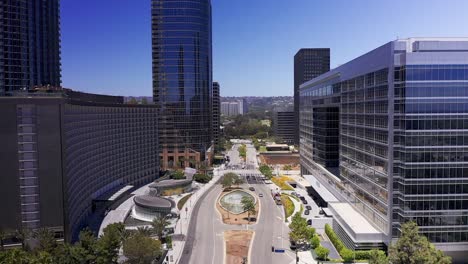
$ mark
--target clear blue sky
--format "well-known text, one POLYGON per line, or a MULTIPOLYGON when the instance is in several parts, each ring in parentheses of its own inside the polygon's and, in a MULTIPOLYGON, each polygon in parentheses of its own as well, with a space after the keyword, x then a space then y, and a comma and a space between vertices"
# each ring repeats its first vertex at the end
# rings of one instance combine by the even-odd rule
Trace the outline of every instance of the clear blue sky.
MULTIPOLYGON (((436 36, 445 37, 468 36, 468 0, 256 0, 212 0, 213 12, 213 42, 214 80, 220 82, 222 96, 236 96, 251 95, 262 96, 293 95, 293 56, 301 47, 331 47, 332 68, 342 64, 376 47, 399 37, 436 36)), ((82 91, 129 96, 150 96, 152 92, 151 59, 151 33, 150 0, 61 0, 62 64, 63 86, 82 91)))

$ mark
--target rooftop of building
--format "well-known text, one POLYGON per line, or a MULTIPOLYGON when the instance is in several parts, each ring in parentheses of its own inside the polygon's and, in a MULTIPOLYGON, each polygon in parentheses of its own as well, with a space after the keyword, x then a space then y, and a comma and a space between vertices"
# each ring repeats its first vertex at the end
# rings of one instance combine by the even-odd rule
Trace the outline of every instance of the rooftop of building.
POLYGON ((311 175, 303 175, 304 178, 309 182, 311 187, 321 196, 324 201, 329 202, 339 202, 339 200, 323 185, 313 176, 311 175))
POLYGON ((348 203, 329 203, 328 205, 332 212, 334 216, 339 216, 344 223, 352 229, 355 234, 379 234, 383 233, 378 230, 365 218, 358 212, 348 203))
MULTIPOLYGON (((461 59, 453 52, 468 52, 468 37, 451 38, 437 37, 417 37, 413 38, 397 39, 389 42, 329 71, 317 77, 302 84, 299 89, 303 89, 328 83, 335 79, 345 80, 353 78, 365 72, 370 72, 380 70, 389 66, 393 58, 389 53, 393 50, 405 54, 412 54, 416 56, 426 53, 430 53, 430 56, 436 56, 438 52, 446 53, 449 59, 444 62, 447 64, 458 64, 457 61, 466 64, 466 59, 461 59)), ((432 60, 428 60, 427 63, 431 63, 432 60)))
POLYGON ((173 202, 171 202, 171 200, 164 198, 156 196, 145 195, 141 195, 139 196, 135 196, 134 199, 135 204, 146 208, 156 208, 154 209, 160 208, 164 208, 168 209, 172 208, 173 202))

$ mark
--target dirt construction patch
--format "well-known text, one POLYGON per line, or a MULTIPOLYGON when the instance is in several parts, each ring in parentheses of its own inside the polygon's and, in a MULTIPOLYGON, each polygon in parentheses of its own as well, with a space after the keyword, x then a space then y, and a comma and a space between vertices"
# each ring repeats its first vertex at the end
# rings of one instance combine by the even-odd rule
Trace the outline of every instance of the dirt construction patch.
POLYGON ((298 168, 300 160, 299 155, 295 154, 274 155, 264 154, 260 154, 260 159, 262 163, 270 165, 291 165, 293 170, 298 168))
POLYGON ((259 212, 259 205, 260 201, 257 197, 257 201, 259 201, 255 204, 255 208, 256 214, 254 215, 250 214, 250 223, 248 220, 248 213, 246 212, 239 214, 234 214, 229 212, 220 206, 219 201, 222 196, 227 193, 231 191, 231 190, 226 191, 225 189, 220 195, 216 203, 216 207, 218 211, 221 215, 222 217, 223 223, 231 225, 255 224, 256 223, 259 212))
POLYGON ((231 231, 225 231, 224 235, 226 254, 225 264, 237 264, 248 263, 247 261, 243 263, 244 257, 246 261, 249 254, 249 248, 254 232, 245 230, 233 230, 231 231))

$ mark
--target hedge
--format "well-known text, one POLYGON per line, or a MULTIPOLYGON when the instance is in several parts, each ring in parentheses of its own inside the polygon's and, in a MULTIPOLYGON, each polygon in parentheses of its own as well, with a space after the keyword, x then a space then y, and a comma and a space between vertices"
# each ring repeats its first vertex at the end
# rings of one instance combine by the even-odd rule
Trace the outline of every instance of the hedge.
POLYGON ((322 246, 318 246, 315 250, 315 254, 316 253, 318 258, 321 260, 326 260, 328 259, 329 249, 326 248, 322 246))
MULTIPOLYGON (((353 260, 349 260, 349 255, 351 251, 353 258, 354 259, 359 260, 367 260, 370 258, 371 250, 358 250, 353 252, 352 250, 347 248, 341 240, 336 234, 333 230, 330 225, 326 224, 325 227, 325 231, 330 240, 339 253, 342 258, 346 261, 350 261, 353 260)), ((382 252, 384 252, 381 250, 377 250, 382 252)))
POLYGON ((326 224, 325 227, 325 231, 330 240, 339 253, 342 249, 346 247, 339 237, 338 237, 329 224, 326 224))

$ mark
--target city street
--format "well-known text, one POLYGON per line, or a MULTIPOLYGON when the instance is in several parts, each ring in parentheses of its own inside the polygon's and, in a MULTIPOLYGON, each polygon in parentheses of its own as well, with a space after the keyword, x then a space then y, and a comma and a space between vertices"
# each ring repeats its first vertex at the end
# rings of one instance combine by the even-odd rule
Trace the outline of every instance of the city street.
MULTIPOLYGON (((294 260, 294 253, 289 248, 288 234, 289 230, 284 220, 283 208, 275 204, 272 198, 270 189, 264 184, 260 173, 257 169, 256 152, 252 145, 247 144, 247 161, 245 163, 239 158, 237 148, 241 145, 235 144, 232 149, 228 152, 230 157, 231 161, 228 167, 233 168, 240 172, 245 172, 238 174, 243 176, 246 181, 243 188, 254 187, 256 195, 262 193, 263 197, 258 197, 260 204, 260 209, 258 222, 252 225, 246 226, 227 225, 223 223, 215 207, 216 201, 222 190, 220 184, 216 185, 206 193, 206 197, 201 200, 198 208, 194 208, 194 219, 191 219, 191 224, 189 229, 189 233, 183 255, 179 263, 210 263, 215 264, 224 262, 224 250, 223 232, 227 230, 239 230, 248 229, 256 231, 250 254, 250 263, 271 263, 275 264, 290 263, 294 260), (276 253, 272 252, 272 246, 278 249, 285 249, 285 253, 276 253), (244 164, 250 164, 252 166, 247 170, 241 169, 244 164)), ((231 172, 231 170, 227 170, 224 172, 231 172)))

